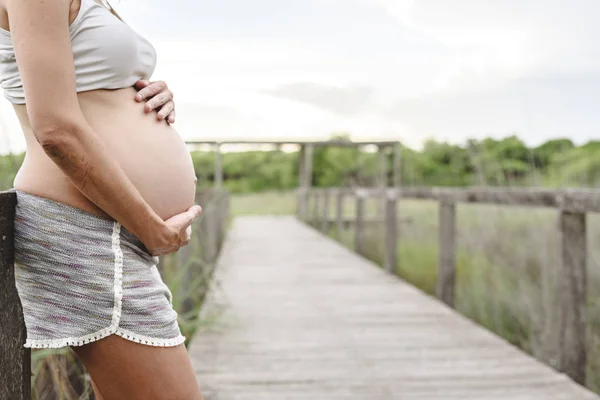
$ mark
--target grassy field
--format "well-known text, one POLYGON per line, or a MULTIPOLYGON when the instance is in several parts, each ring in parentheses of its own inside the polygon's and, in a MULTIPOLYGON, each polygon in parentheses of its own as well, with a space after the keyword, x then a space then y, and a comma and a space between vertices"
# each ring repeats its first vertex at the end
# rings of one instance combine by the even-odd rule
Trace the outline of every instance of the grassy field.
MULTIPOLYGON (((464 204, 457 207, 457 227, 458 231, 456 308, 460 312, 538 358, 552 365, 553 355, 550 338, 552 333, 550 329, 555 307, 556 266, 560 262, 557 211, 549 209, 464 204)), ((404 220, 400 228, 398 263, 397 275, 429 294, 434 294, 437 275, 438 253, 438 208, 436 202, 403 200, 399 206, 399 214, 404 220)), ((588 387, 600 392, 600 249, 592 245, 600 239, 600 217, 591 213, 588 217, 588 351, 588 387)), ((267 193, 233 197, 232 207, 236 215, 253 214, 293 214, 295 210, 295 197, 293 193, 267 193)), ((381 264, 384 244, 382 228, 374 226, 367 229, 366 256, 381 264)), ((340 241, 349 247, 353 247, 353 230, 349 229, 342 232, 340 241)), ((345 214, 351 216, 354 211, 353 202, 347 201, 344 208, 345 214)), ((366 205, 368 214, 374 215, 377 209, 375 200, 366 205)), ((333 237, 335 232, 328 232, 333 237)))

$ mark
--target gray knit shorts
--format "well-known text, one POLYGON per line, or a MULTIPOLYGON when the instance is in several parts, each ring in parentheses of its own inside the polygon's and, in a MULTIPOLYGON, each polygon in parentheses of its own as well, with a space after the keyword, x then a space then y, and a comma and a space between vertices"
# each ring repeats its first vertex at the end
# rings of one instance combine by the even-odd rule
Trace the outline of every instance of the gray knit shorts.
POLYGON ((171 293, 162 280, 156 266, 158 258, 152 256, 138 239, 114 220, 103 218, 62 203, 18 191, 15 221, 15 272, 16 286, 23 306, 27 335, 25 347, 36 348, 54 348, 83 345, 114 334, 135 342, 153 346, 175 346, 184 342, 177 321, 177 314, 173 308, 171 293))

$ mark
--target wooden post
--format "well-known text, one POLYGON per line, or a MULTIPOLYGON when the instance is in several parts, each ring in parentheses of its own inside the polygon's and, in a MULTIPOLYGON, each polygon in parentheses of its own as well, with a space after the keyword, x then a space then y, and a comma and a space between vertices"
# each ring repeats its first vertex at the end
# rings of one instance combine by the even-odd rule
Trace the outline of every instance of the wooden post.
POLYGON ((298 176, 297 205, 297 218, 302 221, 306 222, 307 218, 308 202, 308 192, 305 186, 305 182, 306 180, 304 175, 305 169, 305 146, 301 144, 298 153, 298 176))
POLYGON ((329 217, 330 195, 330 189, 327 188, 323 190, 323 208, 322 212, 323 220, 321 226, 322 230, 324 234, 328 235, 329 231, 329 217))
POLYGON ((311 189, 312 195, 312 211, 311 224, 312 226, 316 227, 318 226, 319 218, 319 208, 320 204, 319 203, 320 191, 318 190, 313 189, 312 191, 311 189))
POLYGON ((302 187, 304 186, 305 178, 304 174, 305 170, 305 145, 300 144, 298 154, 298 187, 302 187))
POLYGON ((451 307, 454 305, 455 277, 456 261, 455 263, 456 245, 456 215, 455 204, 447 201, 442 200, 440 203, 439 216, 439 261, 437 285, 436 292, 439 299, 451 307))
POLYGON ((21 303, 15 285, 14 258, 14 215, 16 203, 16 192, 0 192, 0 340, 0 400, 29 400, 31 396, 31 357, 30 350, 23 347, 26 337, 26 331, 21 303))
POLYGON ((393 186, 397 188, 401 186, 401 154, 402 148, 400 143, 396 143, 393 148, 393 186))
POLYGON ((196 237, 198 241, 198 245, 201 250, 202 257, 206 257, 205 256, 207 237, 205 227, 206 225, 204 221, 205 213, 208 212, 208 197, 207 192, 203 190, 204 191, 197 191, 195 200, 197 205, 198 204, 201 206, 203 210, 201 214, 198 218, 195 226, 198 233, 196 237))
POLYGON ((557 289, 558 311, 554 328, 557 332, 558 344, 557 369, 566 374, 578 383, 584 385, 586 378, 585 370, 586 366, 586 287, 587 283, 586 264, 587 249, 586 236, 586 214, 563 211, 560 214, 560 226, 562 259, 557 276, 557 289))
POLYGON ((379 146, 379 171, 378 186, 381 191, 382 195, 379 202, 378 207, 378 216, 384 216, 386 203, 385 196, 385 190, 388 185, 388 161, 386 151, 387 147, 383 146, 379 146))
POLYGON ((358 254, 363 255, 364 249, 364 207, 366 195, 362 190, 357 190, 356 195, 356 208, 355 237, 355 250, 358 254))
POLYGON ((181 285, 184 293, 183 297, 183 301, 181 309, 181 313, 185 314, 192 310, 194 306, 194 302, 191 295, 191 285, 197 272, 198 265, 189 265, 192 263, 196 263, 193 250, 194 243, 191 243, 179 249, 175 256, 177 270, 178 274, 183 268, 185 271, 181 285))
POLYGON ((306 221, 307 198, 307 193, 306 188, 300 187, 296 190, 296 215, 299 221, 306 221))
POLYGON ((220 149, 221 145, 216 143, 215 148, 215 176, 214 187, 217 189, 221 189, 223 180, 223 175, 221 151, 220 149))
POLYGON ((224 191, 220 192, 218 208, 219 212, 219 236, 218 249, 220 249, 223 241, 226 234, 227 227, 228 209, 228 193, 224 191))
POLYGON ((304 152, 304 160, 303 162, 304 166, 304 170, 303 174, 304 178, 303 186, 307 188, 312 188, 312 178, 313 156, 313 144, 306 144, 304 152))
POLYGON ((397 228, 398 224, 397 211, 397 197, 395 192, 386 192, 384 198, 386 207, 385 208, 385 216, 384 220, 385 228, 385 243, 384 266, 387 271, 395 275, 397 271, 397 257, 398 243, 397 228))
POLYGON ((299 185, 300 187, 298 199, 298 211, 300 219, 312 225, 309 196, 311 196, 312 180, 313 144, 306 144, 301 146, 299 157, 299 185))
POLYGON ((206 260, 212 264, 216 260, 218 248, 217 227, 218 222, 217 219, 216 211, 217 204, 211 203, 209 211, 205 216, 206 222, 205 228, 207 237, 207 245, 206 260))
POLYGON ((343 189, 338 189, 336 199, 336 239, 340 240, 343 228, 343 224, 344 208, 343 210, 344 202, 344 194, 343 189))

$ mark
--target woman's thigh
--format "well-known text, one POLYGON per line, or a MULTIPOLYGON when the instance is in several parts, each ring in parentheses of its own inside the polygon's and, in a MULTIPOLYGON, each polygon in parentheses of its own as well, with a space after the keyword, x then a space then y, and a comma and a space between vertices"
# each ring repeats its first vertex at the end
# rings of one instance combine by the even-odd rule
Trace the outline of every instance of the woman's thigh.
POLYGON ((132 342, 115 335, 111 336, 83 346, 73 348, 82 361, 104 400, 203 400, 186 350, 184 345, 172 347, 153 347, 132 342))

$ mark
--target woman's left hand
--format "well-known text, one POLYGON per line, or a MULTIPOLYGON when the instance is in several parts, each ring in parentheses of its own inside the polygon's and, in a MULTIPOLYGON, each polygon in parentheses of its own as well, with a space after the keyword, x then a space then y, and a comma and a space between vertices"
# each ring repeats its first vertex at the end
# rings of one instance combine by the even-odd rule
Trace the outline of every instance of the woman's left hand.
POLYGON ((144 109, 146 113, 157 110, 157 117, 160 121, 165 119, 171 124, 175 122, 175 105, 173 99, 173 93, 168 88, 164 81, 160 81, 150 82, 146 80, 140 80, 135 83, 135 87, 139 90, 134 99, 138 102, 141 102, 147 99, 144 109))

